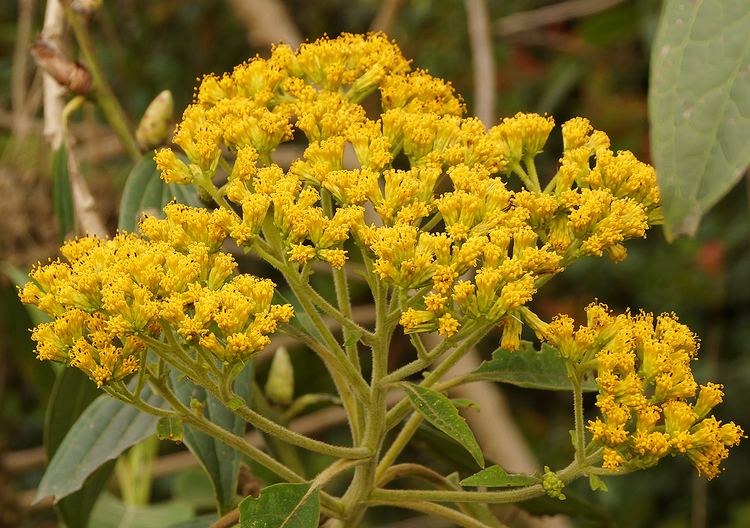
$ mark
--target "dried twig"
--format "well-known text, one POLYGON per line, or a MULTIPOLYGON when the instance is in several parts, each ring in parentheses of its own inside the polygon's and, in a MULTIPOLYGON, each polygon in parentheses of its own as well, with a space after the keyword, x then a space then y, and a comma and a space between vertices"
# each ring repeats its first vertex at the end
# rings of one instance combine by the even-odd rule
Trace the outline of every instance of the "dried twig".
MULTIPOLYGON (((63 133, 62 114, 65 103, 64 98, 66 89, 51 76, 45 72, 43 81, 44 105, 44 135, 54 151, 61 146, 63 141, 63 133)), ((65 16, 63 8, 59 0, 48 0, 45 11, 44 25, 40 36, 57 49, 62 50, 63 48, 65 16)))
POLYGON ((543 26, 589 16, 608 9, 621 3, 625 0, 571 0, 536 9, 515 13, 499 19, 495 24, 495 35, 506 36, 538 28, 543 26))
POLYGON ((13 56, 11 84, 11 102, 14 119, 13 133, 22 136, 29 132, 23 125, 23 115, 26 107, 27 81, 27 49, 31 39, 34 0, 18 0, 18 11, 17 34, 14 47, 13 56))
POLYGON ((49 41, 40 38, 35 42, 30 51, 38 66, 55 79, 55 81, 75 94, 87 94, 91 91, 92 85, 92 77, 88 70, 80 64, 69 59, 49 41))
POLYGON ((471 47, 474 84, 474 114, 487 126, 491 126, 495 119, 494 101, 495 93, 495 66, 493 54, 491 29, 486 5, 484 0, 465 0, 465 6, 467 13, 467 28, 471 47))
POLYGON ((69 134, 66 138, 68 166, 72 195, 75 211, 75 217, 80 232, 92 236, 103 238, 108 237, 108 231, 98 211, 95 200, 81 172, 70 139, 69 134))
POLYGON ((228 0, 240 22, 246 27, 248 40, 252 46, 264 47, 270 44, 282 42, 296 48, 303 41, 303 37, 288 12, 285 6, 281 0, 228 0))
POLYGON ((378 11, 377 11, 370 27, 370 31, 375 32, 381 31, 387 33, 389 32, 392 27, 398 12, 404 3, 403 0, 382 0, 380 4, 378 11))

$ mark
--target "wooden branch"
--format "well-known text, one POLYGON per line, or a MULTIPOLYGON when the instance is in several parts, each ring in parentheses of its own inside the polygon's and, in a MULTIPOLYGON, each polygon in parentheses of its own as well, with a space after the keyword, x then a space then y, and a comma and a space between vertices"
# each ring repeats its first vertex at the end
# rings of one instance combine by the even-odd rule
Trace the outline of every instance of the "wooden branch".
POLYGON ((403 0, 382 0, 380 3, 379 8, 374 17, 370 27, 370 32, 383 32, 388 33, 391 29, 398 13, 403 4, 403 0))
POLYGON ((31 40, 33 17, 34 0, 18 0, 17 36, 14 44, 11 81, 11 103, 14 120, 14 133, 23 136, 29 131, 22 126, 24 111, 27 105, 25 103, 28 91, 27 78, 28 59, 27 49, 31 40))
MULTIPOLYGON (((44 135, 54 151, 62 145, 63 139, 62 113, 65 104, 64 100, 65 88, 61 85, 50 75, 45 72, 43 81, 44 135)), ((45 11, 44 25, 40 36, 57 49, 62 50, 63 46, 65 23, 65 16, 63 8, 59 0, 48 0, 45 11)))
POLYGON ((287 44, 294 48, 298 47, 303 41, 302 35, 281 0, 229 0, 230 5, 247 32, 247 38, 251 45, 264 48, 270 44, 283 43, 287 44))
POLYGON ((474 85, 474 114, 487 126, 493 126, 495 119, 495 66, 491 30, 487 8, 484 0, 465 0, 465 6, 467 14, 467 29, 471 48, 474 85))
POLYGON ((536 9, 515 13, 499 19, 495 24, 495 35, 506 36, 535 29, 548 25, 586 17, 608 9, 621 3, 625 0, 571 0, 536 9))

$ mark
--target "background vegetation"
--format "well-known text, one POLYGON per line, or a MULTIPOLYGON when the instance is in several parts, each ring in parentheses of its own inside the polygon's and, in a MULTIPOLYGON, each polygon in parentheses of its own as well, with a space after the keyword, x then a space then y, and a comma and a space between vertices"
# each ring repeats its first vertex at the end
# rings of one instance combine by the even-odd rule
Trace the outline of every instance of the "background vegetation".
MULTIPOLYGON (((609 132, 615 148, 629 149, 646 162, 651 158, 647 99, 651 53, 662 4, 653 0, 564 1, 545 11, 548 1, 512 0, 479 2, 451 0, 374 1, 287 0, 283 3, 293 25, 267 24, 247 7, 249 0, 106 0, 90 25, 97 55, 126 112, 134 122, 160 90, 171 89, 177 110, 189 104, 196 77, 209 72, 222 72, 258 53, 267 53, 270 40, 308 38, 377 29, 387 30, 414 64, 452 81, 472 111, 489 121, 521 111, 548 112, 560 123, 576 115, 588 116, 596 128, 609 132), (494 73, 484 65, 476 35, 489 25, 494 73), (495 88, 489 102, 479 87, 488 71, 495 88)), ((750 390, 750 188, 742 182, 708 213, 694 238, 681 238, 669 245, 656 229, 647 240, 628 243, 629 259, 616 265, 603 259, 583 260, 552 281, 536 307, 548 317, 563 311, 580 318, 582 308, 596 297, 618 310, 633 306, 656 312, 674 311, 702 337, 702 360, 698 364, 698 382, 712 377, 725 385, 727 396, 717 415, 750 429, 750 409, 743 398, 750 390)), ((42 27, 45 3, 40 0, 0 1, 0 261, 22 269, 56 254, 59 238, 52 198, 51 153, 42 133, 40 76, 27 52, 42 27)), ((561 503, 570 520, 542 521, 549 526, 737 527, 750 526, 750 502, 745 479, 750 467, 750 449, 746 442, 733 451, 723 476, 707 484, 684 460, 666 460, 657 469, 607 481, 609 493, 594 493, 582 482, 574 487, 576 499, 561 503)), ((56 372, 35 360, 27 330, 33 323, 17 299, 12 279, 0 278, 0 526, 55 526, 55 516, 48 502, 32 505, 34 491, 43 471, 42 431, 56 372)), ((129 526, 163 526, 212 509, 212 494, 198 468, 171 443, 163 442, 153 467, 130 457, 130 468, 152 467, 153 480, 141 499, 121 488, 126 478, 112 479, 94 514, 93 527, 121 526, 126 512, 134 519, 129 526)), ((120 196, 131 165, 119 142, 92 105, 85 106, 82 118, 71 125, 81 169, 111 233, 116 228, 120 196)), ((545 464, 556 466, 569 458, 569 403, 564 396, 504 387, 501 394, 531 451, 545 464)), ((317 363, 295 365, 298 392, 320 391, 317 363)), ((416 447, 434 464, 454 453, 425 434, 416 447)), ((370 526, 437 526, 419 519, 370 517, 370 526)), ((556 513, 546 501, 531 506, 532 513, 556 513)), ((514 522, 533 526, 536 521, 519 513, 514 522)), ((546 159, 547 172, 554 170, 556 159, 546 159)), ((268 366, 258 364, 261 380, 268 366)))

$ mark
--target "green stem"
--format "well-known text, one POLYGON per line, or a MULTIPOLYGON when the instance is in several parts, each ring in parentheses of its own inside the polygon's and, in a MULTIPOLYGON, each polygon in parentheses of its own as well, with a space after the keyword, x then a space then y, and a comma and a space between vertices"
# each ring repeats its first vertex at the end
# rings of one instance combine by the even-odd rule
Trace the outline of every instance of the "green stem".
POLYGON ((374 298, 376 313, 376 324, 375 337, 372 347, 372 369, 370 398, 365 403, 367 421, 361 445, 372 450, 375 456, 367 463, 357 467, 350 486, 342 499, 346 512, 344 521, 334 523, 333 528, 343 528, 353 526, 358 526, 367 508, 365 501, 376 485, 376 472, 378 461, 377 457, 385 435, 386 413, 385 391, 384 386, 380 381, 386 374, 389 349, 393 331, 387 320, 387 288, 381 281, 375 281, 374 298))
POLYGON ((428 232, 437 225, 443 218, 441 212, 436 212, 433 216, 425 225, 419 229, 424 232, 428 232))
MULTIPOLYGON (((445 360, 426 376, 425 380, 419 385, 428 388, 438 383, 445 374, 485 335, 487 329, 490 325, 485 323, 463 341, 445 360)), ((392 429, 407 413, 410 407, 408 399, 404 398, 387 413, 387 430, 392 429)))
POLYGON ((532 191, 536 190, 533 182, 527 173, 523 169, 520 164, 517 164, 512 167, 512 171, 520 178, 527 190, 532 191))
MULTIPOLYGON (((515 503, 545 495, 546 493, 541 483, 516 489, 497 491, 461 491, 427 490, 379 489, 374 490, 370 496, 370 500, 386 501, 393 504, 402 502, 423 501, 448 502, 462 503, 467 502, 482 502, 496 504, 504 504, 515 503)), ((601 456, 601 450, 597 450, 581 462, 575 461, 565 468, 555 473, 566 484, 581 476, 588 474, 591 464, 599 460, 601 456)))
POLYGON ((574 388, 574 410, 575 432, 575 461, 581 463, 585 456, 585 437, 584 422, 583 407, 582 386, 580 374, 576 373, 572 380, 574 388))
POLYGON ((532 190, 536 192, 542 192, 535 164, 533 155, 527 155, 524 159, 524 163, 526 166, 528 172, 528 176, 533 186, 532 190))
POLYGON ((376 474, 376 480, 379 484, 386 471, 390 468, 407 445, 423 421, 421 414, 414 412, 403 426, 401 430, 393 441, 390 447, 382 457, 377 467, 376 474))
MULTIPOLYGON (((369 398, 369 387, 360 373, 355 371, 353 375, 349 376, 340 368, 335 366, 338 362, 335 356, 326 347, 311 336, 288 324, 283 326, 288 334, 298 339, 312 350, 316 352, 325 365, 341 398, 347 417, 356 416, 357 399, 364 401, 369 398)), ((360 429, 359 424, 349 418, 348 422, 352 434, 353 442, 356 446, 360 439, 360 429)), ((347 362, 343 364, 345 371, 351 364, 347 362)))
POLYGON ((262 415, 254 411, 245 404, 238 405, 234 404, 241 400, 234 392, 221 395, 222 402, 236 414, 244 420, 260 430, 293 445, 315 452, 337 458, 348 459, 358 459, 372 457, 372 451, 363 447, 343 447, 333 445, 304 436, 276 423, 262 415))
MULTIPOLYGON (((338 363, 339 361, 336 355, 323 344, 309 335, 291 325, 288 324, 283 327, 285 332, 291 336, 301 341, 320 356, 327 366, 331 363, 338 363)), ((347 379, 347 383, 352 387, 360 400, 366 400, 369 396, 369 392, 370 388, 360 372, 354 369, 349 361, 340 363, 343 370, 342 375, 347 379)), ((330 366, 329 370, 331 374, 339 370, 330 370, 335 368, 330 366)))
MULTIPOLYGON (((298 453, 294 446, 287 443, 271 434, 267 434, 263 436, 266 444, 273 455, 283 463, 301 475, 305 477, 305 470, 298 453)), ((252 405, 262 414, 270 418, 276 418, 285 419, 277 414, 267 401, 259 386, 254 381, 252 392, 252 405)), ((288 422, 281 425, 287 426, 288 422)))
MULTIPOLYGON (((168 387, 165 380, 152 375, 149 381, 157 392, 174 410, 180 419, 243 453, 251 459, 271 471, 275 474, 289 482, 304 483, 305 479, 257 448, 246 442, 243 438, 232 433, 213 423, 202 415, 196 413, 184 405, 168 387)), ((142 409, 142 402, 129 402, 142 409)), ((171 415, 175 413, 167 413, 171 415)))
POLYGON ((68 2, 63 2, 64 10, 88 69, 92 77, 95 99, 106 119, 120 140, 124 148, 135 164, 141 159, 142 154, 130 130, 127 118, 104 75, 96 56, 93 43, 84 20, 75 13, 68 2))

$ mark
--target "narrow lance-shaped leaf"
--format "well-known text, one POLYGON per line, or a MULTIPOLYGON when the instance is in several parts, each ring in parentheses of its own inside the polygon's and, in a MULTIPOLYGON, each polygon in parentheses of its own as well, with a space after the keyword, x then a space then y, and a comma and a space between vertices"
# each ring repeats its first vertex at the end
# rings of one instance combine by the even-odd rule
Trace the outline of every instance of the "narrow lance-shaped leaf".
MULTIPOLYGON (((181 526, 189 521, 193 515, 193 508, 189 504, 173 501, 143 506, 136 506, 124 503, 119 499, 106 492, 91 513, 91 528, 160 528, 176 526, 181 526)), ((194 525, 204 528, 211 525, 211 521, 204 520, 202 525, 194 525)), ((69 528, 79 528, 72 526, 69 528)))
MULTIPOLYGON (((44 424, 44 446, 48 461, 52 459, 69 431, 83 412, 101 393, 86 375, 78 369, 64 367, 59 373, 50 396, 44 424)), ((87 526, 92 509, 98 498, 112 474, 114 467, 114 460, 102 465, 86 478, 80 489, 56 502, 55 508, 62 521, 68 526, 87 526)))
POLYGON ((58 222, 60 240, 64 240, 67 234, 74 232, 75 228, 75 217, 68 165, 68 154, 64 143, 54 152, 52 163, 53 193, 53 203, 58 222))
POLYGON ((134 166, 127 178, 120 203, 118 228, 124 231, 135 232, 138 218, 144 212, 151 209, 160 210, 163 204, 164 183, 161 179, 154 160, 152 153, 148 153, 134 166))
POLYGON ((724 0, 717 2, 702 0, 666 0, 652 50, 649 102, 652 151, 661 190, 667 237, 695 233, 703 214, 728 192, 739 180, 750 162, 750 31, 750 7, 747 0, 724 0))
POLYGON ((461 486, 501 487, 515 487, 532 485, 538 483, 539 479, 530 475, 522 474, 508 474, 501 466, 494 465, 483 470, 459 482, 461 486))
MULTIPOLYGON (((142 412, 135 408, 103 394, 88 406, 68 432, 49 464, 39 486, 36 498, 37 501, 51 495, 56 501, 80 489, 87 477, 108 461, 116 459, 122 452, 154 433, 157 417, 142 412)), ((142 399, 152 405, 159 405, 162 401, 160 396, 153 394, 147 386, 141 394, 142 399)))
MULTIPOLYGON (((185 425, 182 432, 184 442, 200 463, 209 477, 214 488, 218 509, 223 514, 235 507, 236 499, 236 492, 241 456, 235 449, 212 437, 192 427, 185 425)), ((204 416, 214 423, 238 435, 245 434, 246 423, 201 387, 195 385, 175 372, 172 379, 175 392, 183 403, 188 404, 194 399, 202 403, 204 416)), ((234 390, 245 403, 250 400, 253 374, 252 361, 238 375, 234 382, 234 390)))
POLYGON ((310 483, 281 483, 264 488, 258 498, 249 497, 243 500, 239 506, 241 528, 317 528, 319 523, 320 509, 320 501, 319 490, 310 483))
MULTIPOLYGON (((499 348, 493 352, 492 359, 484 362, 470 375, 471 379, 492 381, 510 384, 526 388, 549 390, 573 391, 573 386, 568 376, 564 360, 556 349, 546 344, 542 344, 541 349, 536 351, 532 342, 523 341, 519 349, 514 351, 499 348)), ((583 383, 583 391, 597 391, 596 385, 592 379, 586 379, 583 383)))
POLYGON ((455 440, 469 452, 480 467, 484 467, 484 459, 480 448, 471 430, 465 420, 459 413, 458 408, 448 397, 434 390, 417 385, 404 383, 403 386, 410 401, 415 410, 434 426, 441 431, 455 440))

